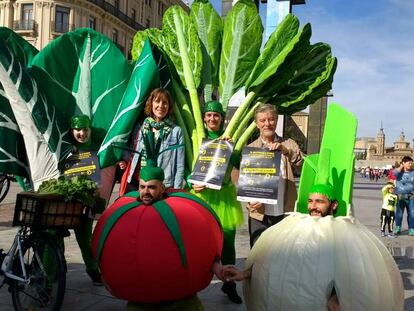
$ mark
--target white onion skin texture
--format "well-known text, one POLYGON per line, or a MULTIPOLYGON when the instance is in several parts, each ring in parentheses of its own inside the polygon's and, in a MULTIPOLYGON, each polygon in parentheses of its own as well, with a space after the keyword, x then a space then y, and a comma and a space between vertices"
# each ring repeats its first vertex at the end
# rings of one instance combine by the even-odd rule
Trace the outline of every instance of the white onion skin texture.
POLYGON ((334 286, 338 297, 341 311, 366 311, 370 310, 377 311, 404 310, 404 288, 399 270, 393 258, 381 241, 354 217, 315 217, 299 213, 293 213, 276 225, 265 231, 257 241, 246 261, 246 268, 252 268, 252 278, 245 281, 243 288, 247 309, 253 311, 264 311, 277 310, 296 311, 327 310, 327 302, 334 286))

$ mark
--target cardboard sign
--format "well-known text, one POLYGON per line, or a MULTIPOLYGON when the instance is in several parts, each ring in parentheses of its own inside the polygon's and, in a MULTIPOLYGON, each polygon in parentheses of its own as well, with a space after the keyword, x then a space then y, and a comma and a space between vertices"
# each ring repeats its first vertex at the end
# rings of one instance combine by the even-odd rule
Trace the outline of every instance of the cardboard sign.
POLYGON ((226 171, 228 167, 233 148, 233 144, 224 140, 213 140, 203 139, 194 169, 189 179, 189 182, 204 185, 209 188, 219 190, 221 188, 226 171))
POLYGON ((270 204, 277 204, 279 179, 280 172, 281 152, 277 151, 270 151, 266 149, 251 147, 245 147, 242 152, 242 158, 239 177, 237 199, 239 201, 250 202, 255 201, 270 204))
POLYGON ((64 168, 64 175, 69 178, 80 175, 85 174, 99 186, 101 186, 99 161, 95 151, 91 151, 75 154, 70 155, 65 161, 64 168))

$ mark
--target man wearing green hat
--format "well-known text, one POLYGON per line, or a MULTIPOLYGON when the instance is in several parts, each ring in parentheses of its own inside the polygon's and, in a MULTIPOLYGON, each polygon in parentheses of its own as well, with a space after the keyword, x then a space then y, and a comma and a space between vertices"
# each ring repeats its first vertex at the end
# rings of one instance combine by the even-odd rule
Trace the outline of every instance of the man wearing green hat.
POLYGON ((139 188, 140 200, 146 205, 151 205, 155 201, 162 199, 163 194, 165 191, 165 187, 163 183, 164 179, 164 173, 162 169, 158 167, 145 166, 141 169, 140 176, 139 188))
POLYGON ((335 197, 333 186, 329 184, 316 184, 311 187, 309 194, 308 201, 308 211, 311 216, 317 216, 324 217, 330 215, 334 215, 338 207, 338 203, 335 197))
MULTIPOLYGON (((235 240, 236 228, 243 223, 243 214, 240 203, 236 200, 237 192, 235 185, 231 182, 231 169, 227 169, 222 186, 220 190, 215 190, 207 188, 203 185, 199 184, 193 184, 191 192, 206 201, 213 209, 219 218, 223 228, 224 237, 224 241, 221 260, 224 265, 235 265, 235 240)), ((205 104, 203 118, 206 130, 207 137, 210 139, 219 139, 224 132, 223 127, 225 113, 220 102, 216 101, 210 101, 205 104)), ((237 304, 241 304, 243 299, 238 295, 235 282, 225 282, 221 289, 229 298, 233 302, 237 304)), ((239 165, 238 161, 234 159, 229 159, 232 165, 238 167, 239 165)))

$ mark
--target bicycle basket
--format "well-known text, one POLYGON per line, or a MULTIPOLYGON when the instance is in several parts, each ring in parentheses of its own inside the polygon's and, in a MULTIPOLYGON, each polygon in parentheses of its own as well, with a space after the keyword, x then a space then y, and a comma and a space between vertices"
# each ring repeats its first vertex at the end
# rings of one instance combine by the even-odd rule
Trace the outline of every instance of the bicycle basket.
POLYGON ((22 192, 17 194, 14 217, 13 220, 13 226, 25 226, 44 229, 49 228, 74 228, 79 226, 81 216, 83 215, 84 207, 81 203, 74 201, 65 202, 61 196, 46 194, 40 194, 32 192, 22 192))

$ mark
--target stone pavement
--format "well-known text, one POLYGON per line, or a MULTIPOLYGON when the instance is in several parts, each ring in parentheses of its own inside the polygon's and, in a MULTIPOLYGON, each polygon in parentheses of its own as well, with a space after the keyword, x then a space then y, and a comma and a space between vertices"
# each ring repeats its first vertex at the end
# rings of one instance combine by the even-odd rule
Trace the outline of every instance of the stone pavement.
MULTIPOLYGON (((90 311, 95 310, 110 311, 125 310, 125 302, 115 298, 103 287, 93 286, 88 276, 86 275, 74 235, 65 239, 65 254, 68 265, 67 282, 67 287, 62 311, 90 311)), ((354 191, 354 208, 355 216, 375 234, 379 237, 379 217, 381 205, 381 194, 380 189, 385 181, 375 183, 358 177, 355 178, 354 191)), ((414 237, 409 237, 407 231, 403 231, 402 235, 397 238, 380 238, 390 251, 394 257, 402 275, 405 291, 405 310, 414 310, 414 237)), ((220 290, 222 282, 214 278, 210 285, 198 294, 207 311, 237 311, 246 310, 244 305, 233 305, 220 290)), ((12 189, 4 201, 0 205, 0 248, 8 249, 16 232, 15 228, 11 227, 11 221, 13 213, 15 196, 18 190, 17 186, 13 184, 12 189)), ((236 238, 237 266, 242 268, 244 260, 248 256, 249 248, 247 225, 243 225, 238 231, 236 238)), ((0 289, 0 310, 5 311, 13 311, 11 296, 7 290, 7 285, 0 289)), ((238 283, 238 293, 242 294, 241 285, 238 283)), ((406 228, 405 220, 402 228, 406 228)))

